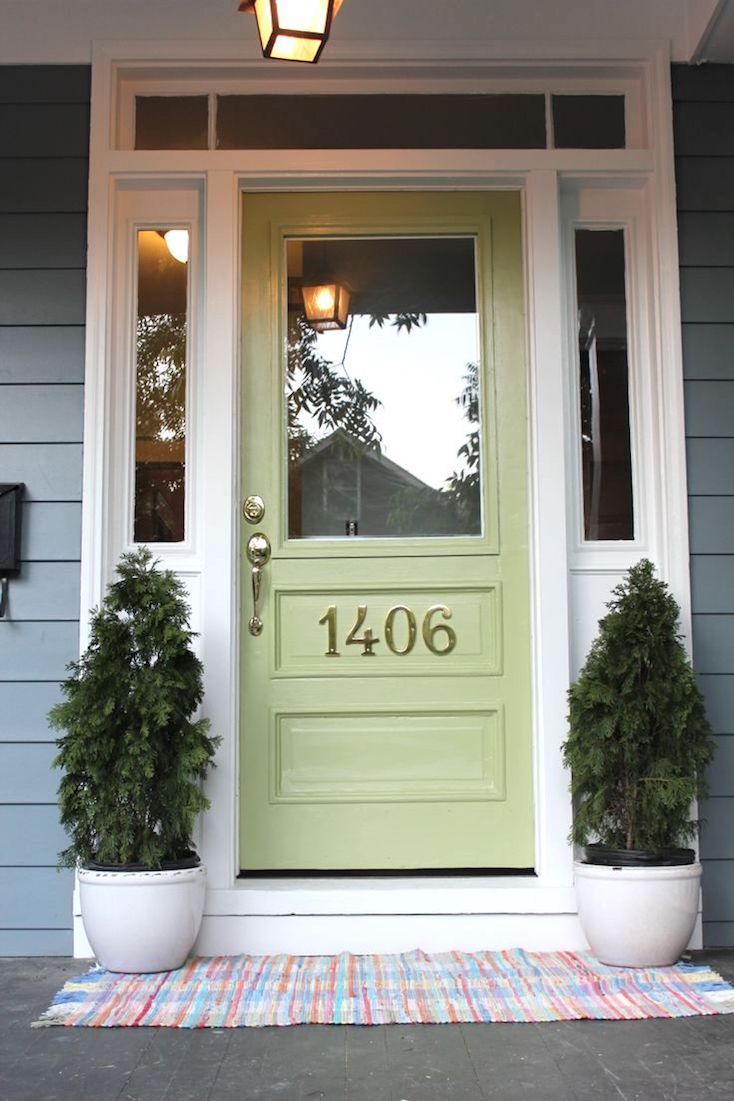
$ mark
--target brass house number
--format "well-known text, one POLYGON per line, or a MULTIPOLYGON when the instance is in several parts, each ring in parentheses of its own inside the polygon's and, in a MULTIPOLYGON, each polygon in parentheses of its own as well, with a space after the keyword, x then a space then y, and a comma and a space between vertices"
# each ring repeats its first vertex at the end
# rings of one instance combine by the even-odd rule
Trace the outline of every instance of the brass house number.
MULTIPOLYGON (((397 605, 389 608, 384 621, 385 642, 391 653, 401 656, 411 653, 416 643, 418 631, 416 616, 413 610, 404 605, 397 605), (396 620, 403 619, 407 635, 403 647, 398 646, 395 639, 396 620)), ((440 615, 444 621, 452 618, 452 610, 444 605, 437 604, 430 607, 424 614, 421 625, 421 636, 426 647, 433 655, 442 656, 454 651, 457 639, 454 629, 445 622, 436 621, 435 617, 440 615)), ((355 622, 345 639, 345 645, 362 645, 362 656, 375 656, 374 648, 381 640, 374 636, 371 628, 364 628, 368 610, 366 605, 359 605, 355 622)), ((337 647, 337 607, 331 604, 318 623, 327 627, 327 646, 325 657, 341 657, 337 647)))

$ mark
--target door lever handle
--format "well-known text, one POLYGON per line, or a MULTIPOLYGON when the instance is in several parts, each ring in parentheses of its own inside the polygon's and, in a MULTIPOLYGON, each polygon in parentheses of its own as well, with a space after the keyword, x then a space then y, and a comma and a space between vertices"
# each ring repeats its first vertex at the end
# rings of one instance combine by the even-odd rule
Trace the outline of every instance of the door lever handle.
POLYGON ((246 547, 247 558, 251 565, 251 572, 253 603, 253 614, 249 621, 248 626, 251 634, 257 636, 262 632, 263 622, 259 614, 259 606, 261 587, 262 570, 271 557, 271 545, 266 535, 261 532, 256 532, 248 539, 246 547))

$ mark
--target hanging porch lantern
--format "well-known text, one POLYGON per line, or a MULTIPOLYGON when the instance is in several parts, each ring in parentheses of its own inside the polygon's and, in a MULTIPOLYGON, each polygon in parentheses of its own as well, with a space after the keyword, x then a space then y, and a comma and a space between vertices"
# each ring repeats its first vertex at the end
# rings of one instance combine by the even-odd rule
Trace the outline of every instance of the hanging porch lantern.
POLYGON ((301 287, 305 315, 309 325, 318 332, 342 329, 346 328, 349 314, 350 292, 345 286, 337 283, 324 283, 322 284, 301 287))
POLYGON ((238 10, 255 12, 263 54, 267 58, 316 63, 329 36, 333 19, 341 8, 342 0, 242 0, 238 10))

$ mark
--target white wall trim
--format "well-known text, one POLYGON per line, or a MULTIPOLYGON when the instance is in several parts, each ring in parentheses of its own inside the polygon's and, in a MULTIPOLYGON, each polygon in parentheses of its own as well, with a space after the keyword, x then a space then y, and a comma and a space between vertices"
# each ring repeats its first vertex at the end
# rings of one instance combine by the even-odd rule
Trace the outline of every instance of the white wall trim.
MULTIPOLYGON (((426 914, 425 923, 414 925, 409 947, 419 943, 458 947, 480 933, 484 943, 580 947, 572 896, 571 805, 559 748, 565 735, 566 693, 574 632, 567 539, 566 351, 559 193, 564 178, 651 186, 652 261, 660 307, 656 314, 657 364, 665 364, 662 440, 673 467, 665 486, 676 515, 665 522, 666 572, 674 576, 681 603, 686 603, 687 561, 677 542, 686 520, 674 482, 684 468, 681 386, 668 386, 668 374, 680 369, 680 331, 670 323, 677 317, 677 260, 667 47, 628 43, 609 53, 609 43, 570 48, 514 43, 509 56, 529 79, 566 59, 565 74, 598 72, 608 79, 611 59, 617 76, 634 74, 651 105, 645 128, 652 147, 617 151, 478 151, 140 152, 110 148, 116 122, 115 83, 121 72, 182 63, 192 52, 192 44, 113 43, 95 47, 89 216, 90 245, 82 587, 82 620, 103 591, 110 558, 109 478, 111 458, 103 425, 109 420, 111 271, 110 194, 115 187, 181 187, 181 181, 201 181, 204 194, 202 282, 205 288, 201 335, 206 386, 201 409, 202 485, 200 561, 189 564, 199 575, 201 650, 205 665, 206 710, 224 740, 207 789, 214 805, 203 821, 199 847, 209 867, 209 892, 201 950, 229 951, 275 943, 281 930, 284 950, 334 950, 337 944, 384 946, 404 941, 413 914, 426 914), (338 189, 522 189, 527 289, 535 752, 537 879, 480 880, 465 884, 441 876, 422 886, 409 878, 364 885, 333 881, 320 889, 311 882, 237 882, 238 718, 239 497, 238 462, 239 190, 338 189), (316 925, 313 912, 334 919, 316 925), (380 921, 366 921, 360 914, 384 915, 380 921)), ((241 58, 241 43, 195 46, 197 63, 218 64, 241 58)), ((334 89, 341 62, 337 59, 314 78, 334 89)), ((82 953, 86 942, 77 934, 74 950, 82 953)))

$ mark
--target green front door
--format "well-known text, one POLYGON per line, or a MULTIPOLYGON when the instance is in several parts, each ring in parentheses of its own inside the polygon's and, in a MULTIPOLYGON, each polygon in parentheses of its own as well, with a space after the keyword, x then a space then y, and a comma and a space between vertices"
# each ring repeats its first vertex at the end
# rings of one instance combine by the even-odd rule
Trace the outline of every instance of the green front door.
POLYGON ((534 864, 532 776, 526 411, 520 199, 517 193, 247 194, 243 214, 242 498, 257 497, 242 516, 240 867, 246 870, 530 869, 534 864))

